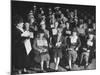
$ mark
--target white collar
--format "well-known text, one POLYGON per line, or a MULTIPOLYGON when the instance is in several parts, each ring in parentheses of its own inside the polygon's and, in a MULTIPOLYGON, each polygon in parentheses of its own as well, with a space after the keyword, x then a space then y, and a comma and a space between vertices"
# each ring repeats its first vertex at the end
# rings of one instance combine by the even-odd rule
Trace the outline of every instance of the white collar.
POLYGON ((16 26, 16 28, 23 32, 24 32, 24 29, 20 27, 16 26))

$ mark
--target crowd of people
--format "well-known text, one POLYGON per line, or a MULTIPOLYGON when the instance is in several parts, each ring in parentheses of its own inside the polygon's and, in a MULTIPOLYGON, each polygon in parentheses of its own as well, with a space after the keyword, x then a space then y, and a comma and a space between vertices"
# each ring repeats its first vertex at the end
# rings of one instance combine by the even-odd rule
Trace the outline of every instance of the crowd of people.
POLYGON ((55 64, 54 69, 56 71, 58 71, 59 65, 67 69, 72 70, 74 64, 76 64, 79 66, 84 66, 84 68, 87 68, 90 63, 91 63, 92 59, 96 59, 96 55, 95 57, 96 51, 95 43, 96 41, 96 28, 95 15, 90 15, 89 19, 87 15, 83 15, 83 18, 78 17, 83 13, 78 14, 78 11, 80 10, 75 9, 71 11, 69 10, 71 9, 67 9, 63 12, 60 7, 58 7, 44 9, 48 11, 48 13, 44 11, 45 10, 41 7, 42 8, 37 8, 37 6, 34 6, 34 9, 30 10, 28 14, 27 15, 27 20, 23 20, 25 19, 20 16, 17 16, 15 21, 13 25, 12 32, 12 69, 18 69, 19 74, 20 73, 23 71, 28 71, 26 70, 32 67, 34 68, 35 67, 38 65, 41 69, 41 71, 48 69, 50 69, 50 64, 53 63, 55 64), (44 64, 46 61, 46 65, 44 64))

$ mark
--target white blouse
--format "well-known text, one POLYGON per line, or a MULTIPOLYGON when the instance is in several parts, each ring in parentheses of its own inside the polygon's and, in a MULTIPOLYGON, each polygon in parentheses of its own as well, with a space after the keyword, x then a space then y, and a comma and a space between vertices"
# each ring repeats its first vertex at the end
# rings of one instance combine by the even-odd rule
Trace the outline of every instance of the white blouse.
POLYGON ((57 29, 52 29, 53 36, 54 35, 58 34, 57 33, 57 29))
POLYGON ((48 46, 47 40, 37 40, 37 45, 40 46, 48 46))
POLYGON ((87 45, 92 46, 93 46, 93 42, 90 40, 88 40, 87 43, 87 45))
POLYGON ((69 37, 71 38, 71 43, 76 43, 78 38, 77 36, 73 37, 74 36, 69 37))

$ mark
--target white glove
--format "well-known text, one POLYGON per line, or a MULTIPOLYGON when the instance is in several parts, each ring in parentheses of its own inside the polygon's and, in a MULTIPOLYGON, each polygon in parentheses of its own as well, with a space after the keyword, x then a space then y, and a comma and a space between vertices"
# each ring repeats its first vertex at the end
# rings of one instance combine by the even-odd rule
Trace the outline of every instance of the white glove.
POLYGON ((87 50, 87 52, 90 52, 90 50, 87 50))
POLYGON ((30 35, 30 33, 26 31, 22 33, 21 36, 24 37, 29 37, 30 35))
POLYGON ((76 50, 77 52, 79 48, 77 46, 76 50))

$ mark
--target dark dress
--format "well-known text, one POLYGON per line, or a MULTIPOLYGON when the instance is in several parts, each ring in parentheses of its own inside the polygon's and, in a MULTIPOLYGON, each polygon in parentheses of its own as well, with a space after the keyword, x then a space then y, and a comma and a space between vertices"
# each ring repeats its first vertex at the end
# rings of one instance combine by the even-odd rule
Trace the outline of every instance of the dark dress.
POLYGON ((68 58, 73 60, 71 61, 74 62, 75 62, 77 58, 78 55, 76 50, 77 46, 79 48, 81 44, 80 40, 81 39, 77 38, 77 41, 72 43, 71 41, 71 37, 70 40, 69 48, 72 48, 72 50, 69 49, 68 52, 68 58))
MULTIPOLYGON (((53 51, 54 51, 54 57, 59 57, 62 58, 62 51, 65 45, 65 40, 64 37, 62 35, 60 39, 59 42, 61 42, 61 45, 59 47, 56 46, 56 43, 57 43, 57 37, 55 37, 55 40, 53 39, 53 41, 55 41, 55 43, 53 47, 53 51)), ((54 43, 54 42, 53 43, 54 43)))

